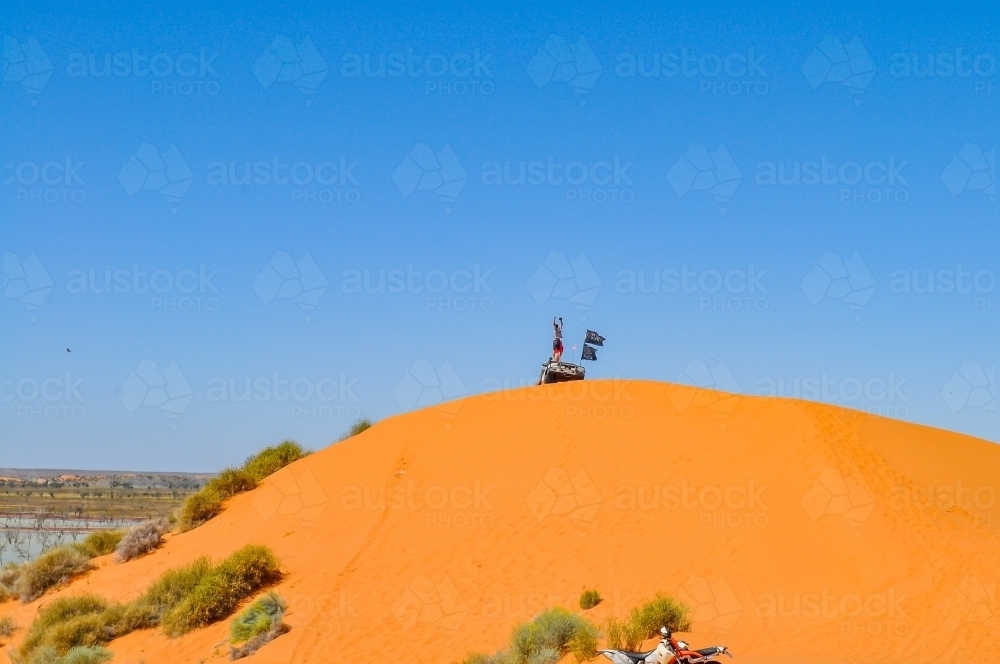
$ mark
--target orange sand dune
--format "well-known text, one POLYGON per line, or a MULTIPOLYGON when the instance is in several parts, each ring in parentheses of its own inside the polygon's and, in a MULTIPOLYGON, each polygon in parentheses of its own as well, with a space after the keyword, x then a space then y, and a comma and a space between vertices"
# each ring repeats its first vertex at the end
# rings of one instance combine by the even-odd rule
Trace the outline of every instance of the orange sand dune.
MULTIPOLYGON (((246 543, 265 543, 277 553, 287 574, 277 590, 289 600, 292 631, 257 653, 253 662, 454 662, 470 650, 492 651, 504 644, 512 626, 552 603, 575 609, 582 589, 597 588, 606 600, 588 613, 596 622, 629 609, 660 590, 678 596, 694 607, 693 646, 727 643, 739 662, 999 662, 1000 654, 995 590, 1000 568, 998 485, 1000 481, 1000 447, 974 438, 802 401, 736 396, 652 382, 587 381, 479 396, 388 419, 355 438, 322 450, 270 477, 258 490, 235 498, 221 516, 189 534, 173 537, 154 555, 119 566, 103 558, 101 568, 58 593, 96 592, 117 600, 136 596, 159 572, 205 554, 220 558, 246 543)), ((172 641, 156 630, 133 634, 112 643, 117 663, 223 662, 227 625, 222 623, 172 641)), ((0 616, 12 613, 23 626, 52 595, 27 606, 0 604, 0 616)))

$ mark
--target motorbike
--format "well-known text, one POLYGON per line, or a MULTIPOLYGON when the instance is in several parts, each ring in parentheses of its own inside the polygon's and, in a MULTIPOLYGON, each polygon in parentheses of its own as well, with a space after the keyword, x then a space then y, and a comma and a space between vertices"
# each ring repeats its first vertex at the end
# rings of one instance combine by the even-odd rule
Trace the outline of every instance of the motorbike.
POLYGON ((725 655, 729 657, 734 657, 725 646, 712 646, 697 650, 691 650, 688 643, 674 639, 672 631, 665 627, 661 627, 660 632, 661 640, 655 649, 645 652, 632 652, 621 650, 599 650, 598 653, 603 655, 614 664, 718 664, 714 657, 725 655))

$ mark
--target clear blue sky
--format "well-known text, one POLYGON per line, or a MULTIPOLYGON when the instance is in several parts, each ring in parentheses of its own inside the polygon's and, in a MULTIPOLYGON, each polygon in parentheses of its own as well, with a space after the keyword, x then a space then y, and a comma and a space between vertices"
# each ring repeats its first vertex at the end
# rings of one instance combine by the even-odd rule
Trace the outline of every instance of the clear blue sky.
POLYGON ((4 253, 4 297, 0 305, 0 466, 212 470, 287 437, 316 448, 334 440, 359 416, 381 418, 455 395, 531 383, 550 348, 550 317, 564 316, 569 347, 590 327, 609 339, 587 375, 690 382, 753 394, 795 394, 997 440, 995 363, 1000 356, 1000 217, 993 188, 1000 93, 1000 15, 980 10, 844 3, 824 10, 764 3, 633 4, 626 7, 523 3, 475 13, 457 4, 313 4, 205 9, 167 2, 147 11, 127 2, 99 10, 67 10, 61 3, 7 2, 0 9, 5 71, 0 93, 0 248, 4 253))

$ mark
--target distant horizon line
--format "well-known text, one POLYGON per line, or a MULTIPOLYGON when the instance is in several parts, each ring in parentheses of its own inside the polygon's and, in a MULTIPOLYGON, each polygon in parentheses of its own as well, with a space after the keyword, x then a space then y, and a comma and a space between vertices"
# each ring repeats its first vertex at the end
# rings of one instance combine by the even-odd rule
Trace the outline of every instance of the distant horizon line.
POLYGON ((51 478, 63 475, 125 475, 129 474, 140 475, 163 475, 186 476, 212 476, 217 475, 219 471, 213 472, 160 471, 115 470, 101 469, 97 470, 83 469, 23 468, 0 468, 0 476, 10 477, 9 473, 25 475, 29 478, 51 478))

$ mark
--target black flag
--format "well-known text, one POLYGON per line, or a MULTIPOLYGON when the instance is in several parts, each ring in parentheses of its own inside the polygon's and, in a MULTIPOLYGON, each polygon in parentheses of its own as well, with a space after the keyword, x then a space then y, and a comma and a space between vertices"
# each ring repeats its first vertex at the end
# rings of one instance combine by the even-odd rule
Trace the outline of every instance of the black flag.
POLYGON ((584 343, 583 347, 581 360, 597 361, 596 349, 584 343))
POLYGON ((592 330, 587 330, 586 333, 585 343, 588 343, 597 346, 603 346, 603 343, 606 339, 592 330))

